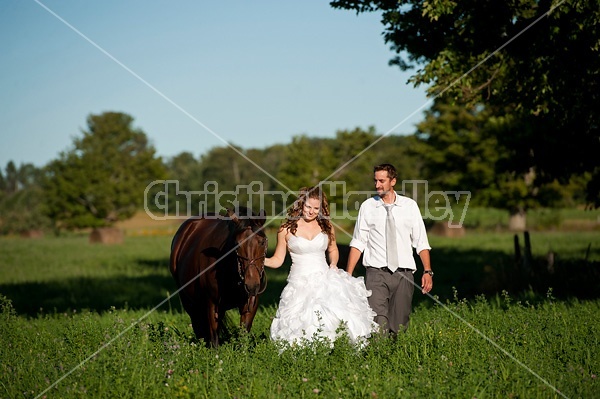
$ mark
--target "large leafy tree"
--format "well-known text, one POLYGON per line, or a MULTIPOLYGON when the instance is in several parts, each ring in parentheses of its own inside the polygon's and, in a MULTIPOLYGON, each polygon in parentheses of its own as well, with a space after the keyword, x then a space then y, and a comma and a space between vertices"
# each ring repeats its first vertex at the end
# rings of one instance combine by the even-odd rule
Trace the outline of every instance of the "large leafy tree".
POLYGON ((536 185, 532 184, 535 176, 533 170, 520 176, 507 170, 501 166, 510 159, 509 154, 501 148, 497 134, 497 129, 503 126, 503 122, 489 114, 485 108, 459 106, 437 101, 425 114, 425 118, 417 127, 418 142, 411 149, 423 159, 423 172, 432 186, 437 190, 469 190, 472 194, 472 205, 489 206, 509 209, 515 217, 524 218, 526 209, 544 206, 550 207, 563 205, 574 196, 571 190, 555 181, 536 185))
POLYGON ((496 172, 495 165, 501 156, 498 150, 498 140, 491 132, 490 124, 493 124, 485 110, 474 107, 470 108, 448 104, 438 101, 430 109, 426 111, 424 120, 418 124, 416 136, 418 140, 410 149, 422 159, 422 170, 431 185, 437 190, 468 190, 480 192, 494 184, 496 172))
POLYGON ((592 173, 593 177, 588 186, 588 199, 600 204, 600 168, 597 155, 600 151, 598 115, 600 56, 600 3, 596 0, 541 1, 537 0, 467 0, 463 1, 443 0, 426 1, 418 0, 387 1, 341 0, 331 2, 333 7, 353 10, 358 13, 376 11, 381 12, 384 38, 396 55, 390 62, 404 70, 419 66, 411 80, 415 85, 426 84, 431 96, 442 95, 450 102, 467 106, 482 106, 502 123, 495 132, 499 147, 505 151, 506 161, 498 165, 507 173, 523 177, 533 171, 534 185, 538 186, 556 179, 565 182, 575 174, 592 173))
POLYGON ((88 130, 82 132, 82 136, 74 139, 74 145, 71 150, 61 153, 60 158, 47 165, 44 186, 46 198, 46 213, 54 222, 57 228, 76 228, 109 226, 117 221, 130 218, 144 202, 144 190, 151 181, 165 178, 165 169, 161 159, 155 156, 155 150, 142 130, 133 127, 133 118, 127 114, 115 112, 107 112, 97 115, 90 115, 87 120, 88 130))

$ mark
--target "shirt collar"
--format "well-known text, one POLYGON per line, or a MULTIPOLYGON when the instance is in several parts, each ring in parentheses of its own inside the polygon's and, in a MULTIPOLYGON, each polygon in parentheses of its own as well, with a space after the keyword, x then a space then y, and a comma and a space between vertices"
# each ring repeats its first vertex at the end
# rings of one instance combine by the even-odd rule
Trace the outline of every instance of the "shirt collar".
MULTIPOLYGON (((383 201, 381 197, 378 195, 375 196, 376 202, 376 208, 387 205, 383 202, 383 201)), ((400 195, 396 192, 394 190, 395 196, 395 201, 391 204, 389 205, 401 206, 400 197, 400 195)))

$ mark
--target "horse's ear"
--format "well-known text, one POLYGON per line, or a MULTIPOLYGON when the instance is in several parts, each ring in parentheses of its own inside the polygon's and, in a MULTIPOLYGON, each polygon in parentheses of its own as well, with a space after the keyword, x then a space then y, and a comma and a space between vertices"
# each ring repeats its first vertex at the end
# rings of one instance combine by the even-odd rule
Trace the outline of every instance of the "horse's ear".
POLYGON ((264 225, 264 224, 266 221, 266 213, 264 209, 261 209, 258 216, 258 220, 260 224, 260 225, 264 225))
POLYGON ((236 223, 240 222, 239 221, 238 215, 236 213, 233 209, 229 208, 227 208, 227 215, 230 219, 236 223))

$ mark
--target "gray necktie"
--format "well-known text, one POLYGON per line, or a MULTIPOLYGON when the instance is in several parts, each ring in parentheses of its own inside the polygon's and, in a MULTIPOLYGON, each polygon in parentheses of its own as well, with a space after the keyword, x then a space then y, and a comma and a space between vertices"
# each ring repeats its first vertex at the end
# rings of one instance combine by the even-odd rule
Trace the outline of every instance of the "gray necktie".
POLYGON ((389 269, 393 272, 398 268, 398 254, 396 237, 396 233, 395 222, 392 212, 393 205, 385 206, 387 212, 386 225, 386 246, 387 264, 389 269))

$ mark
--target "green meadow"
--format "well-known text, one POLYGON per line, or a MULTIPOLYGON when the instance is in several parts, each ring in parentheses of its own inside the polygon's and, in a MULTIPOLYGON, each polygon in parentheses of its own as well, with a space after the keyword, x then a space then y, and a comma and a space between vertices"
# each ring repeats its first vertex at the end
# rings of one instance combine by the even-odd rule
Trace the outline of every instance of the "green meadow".
MULTIPOLYGON (((268 270, 268 285, 250 335, 238 330, 236 311, 229 311, 231 334, 219 349, 209 349, 195 339, 167 269, 171 236, 130 230, 123 245, 88 244, 87 236, 74 234, 36 239, 9 237, 0 239, 0 398, 75 398, 82 397, 171 398, 397 398, 401 397, 522 398, 591 398, 600 396, 600 303, 599 294, 600 234, 597 230, 575 231, 533 231, 530 236, 532 256, 526 263, 515 257, 515 234, 481 229, 457 238, 430 236, 435 274, 433 297, 415 292, 414 311, 408 331, 395 338, 373 337, 364 348, 353 348, 343 336, 334 343, 318 341, 304 348, 282 348, 269 340, 269 328, 288 269, 268 270), (555 254, 549 268, 548 253, 555 254)), ((347 252, 348 236, 338 232, 341 254, 347 252)), ((271 231, 271 251, 276 243, 271 231)), ((523 246, 524 236, 519 234, 519 246, 523 246)))

